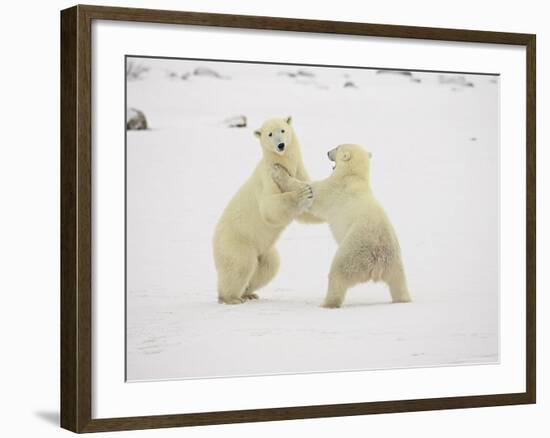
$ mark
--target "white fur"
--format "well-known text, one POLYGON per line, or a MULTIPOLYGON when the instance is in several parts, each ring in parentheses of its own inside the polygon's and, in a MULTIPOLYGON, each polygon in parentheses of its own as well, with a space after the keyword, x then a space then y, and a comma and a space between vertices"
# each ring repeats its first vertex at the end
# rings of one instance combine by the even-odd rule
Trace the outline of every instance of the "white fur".
POLYGON ((289 174, 280 166, 274 166, 272 173, 273 179, 283 191, 295 193, 310 185, 313 191, 314 201, 310 210, 317 217, 328 222, 334 237, 338 244, 338 249, 333 260, 329 276, 328 290, 324 303, 325 307, 340 307, 349 288, 361 282, 382 280, 388 284, 393 302, 408 302, 410 299, 403 267, 400 248, 396 235, 387 215, 372 193, 369 181, 370 154, 359 146, 346 144, 329 151, 328 158, 335 162, 335 168, 331 176, 324 180, 307 184, 289 174))
POLYGON ((310 206, 312 201, 311 187, 306 186, 298 191, 290 193, 282 193, 271 177, 271 168, 276 163, 283 165, 292 175, 302 179, 308 179, 302 160, 300 146, 289 119, 269 119, 254 133, 260 140, 263 156, 253 173, 234 196, 225 209, 217 225, 213 240, 214 258, 218 276, 218 301, 229 304, 239 304, 248 299, 258 298, 256 291, 270 282, 279 269, 279 258, 275 244, 284 229, 310 206), (277 147, 284 142, 284 150, 277 147))

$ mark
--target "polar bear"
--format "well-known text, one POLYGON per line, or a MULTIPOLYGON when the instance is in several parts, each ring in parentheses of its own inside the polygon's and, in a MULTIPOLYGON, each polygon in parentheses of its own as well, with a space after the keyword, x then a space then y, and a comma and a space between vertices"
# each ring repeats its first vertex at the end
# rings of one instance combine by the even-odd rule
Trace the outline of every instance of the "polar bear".
POLYGON ((272 169, 272 177, 283 192, 298 193, 312 186, 313 202, 310 210, 314 215, 328 222, 338 247, 330 269, 328 290, 323 306, 330 308, 340 307, 344 301, 347 290, 356 284, 369 281, 384 281, 389 287, 393 302, 407 302, 411 300, 408 290, 398 240, 387 215, 372 193, 369 180, 370 166, 370 153, 358 145, 344 144, 328 152, 328 158, 335 163, 333 173, 325 180, 309 183, 305 183, 289 174, 283 166, 275 164, 272 169))
POLYGON ((248 299, 258 299, 256 291, 270 282, 277 273, 279 266, 279 256, 274 245, 283 231, 295 218, 303 222, 316 223, 321 221, 305 211, 311 205, 312 199, 312 192, 310 187, 306 185, 296 192, 282 193, 271 177, 272 166, 277 163, 283 166, 293 176, 301 180, 309 180, 302 158, 299 142, 291 124, 292 117, 268 119, 254 134, 260 140, 263 156, 252 174, 233 197, 223 212, 215 230, 213 241, 214 260, 218 276, 218 297, 220 303, 239 304, 248 299))

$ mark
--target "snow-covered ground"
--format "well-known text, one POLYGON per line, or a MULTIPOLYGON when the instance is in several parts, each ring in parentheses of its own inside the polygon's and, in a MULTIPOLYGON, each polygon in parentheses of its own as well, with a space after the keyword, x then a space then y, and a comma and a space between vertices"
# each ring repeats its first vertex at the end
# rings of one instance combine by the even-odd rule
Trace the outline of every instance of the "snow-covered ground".
POLYGON ((493 363, 499 361, 498 276, 498 196, 498 77, 412 72, 412 76, 364 69, 342 69, 151 59, 131 60, 150 69, 127 84, 127 105, 145 112, 150 129, 127 133, 127 377, 129 381, 406 367, 493 363), (374 192, 388 213, 399 236, 413 303, 391 305, 388 290, 381 284, 364 284, 351 289, 341 310, 328 310, 319 307, 326 291, 327 274, 335 247, 327 225, 290 225, 278 244, 282 262, 278 277, 260 293, 262 299, 237 306, 218 305, 211 243, 214 227, 225 205, 252 171, 262 152, 252 132, 268 117, 292 115, 307 167, 313 179, 325 178, 332 170, 325 151, 343 142, 361 143, 373 153, 371 180, 374 192), (246 115, 248 127, 228 128, 223 121, 237 115, 246 115), (212 68, 223 77, 190 74, 198 67, 212 68))

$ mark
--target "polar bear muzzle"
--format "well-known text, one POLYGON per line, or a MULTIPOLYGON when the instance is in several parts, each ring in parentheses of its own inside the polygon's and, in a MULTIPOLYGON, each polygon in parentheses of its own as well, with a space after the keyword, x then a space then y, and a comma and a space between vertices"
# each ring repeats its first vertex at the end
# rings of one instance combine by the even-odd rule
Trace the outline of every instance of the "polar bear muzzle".
POLYGON ((338 147, 335 148, 327 152, 327 156, 330 161, 334 163, 332 167, 333 171, 336 167, 336 155, 338 147))

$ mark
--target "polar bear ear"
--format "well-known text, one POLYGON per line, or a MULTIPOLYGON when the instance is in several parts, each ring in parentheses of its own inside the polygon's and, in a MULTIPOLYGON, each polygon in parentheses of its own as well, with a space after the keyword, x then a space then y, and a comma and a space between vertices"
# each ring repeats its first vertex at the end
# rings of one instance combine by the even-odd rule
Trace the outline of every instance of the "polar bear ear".
POLYGON ((292 121, 292 116, 288 116, 285 120, 285 122, 289 125, 291 125, 292 121))
POLYGON ((349 151, 345 151, 342 153, 341 160, 344 161, 349 161, 351 157, 351 153, 349 151))
POLYGON ((261 136, 261 131, 262 130, 258 129, 254 131, 254 136, 258 137, 259 139, 261 136))

